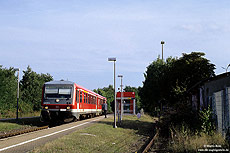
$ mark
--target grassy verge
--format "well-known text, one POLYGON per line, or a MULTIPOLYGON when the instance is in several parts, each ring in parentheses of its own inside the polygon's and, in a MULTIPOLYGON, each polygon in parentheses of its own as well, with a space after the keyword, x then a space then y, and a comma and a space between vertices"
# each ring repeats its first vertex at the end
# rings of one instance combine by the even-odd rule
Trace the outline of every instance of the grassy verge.
MULTIPOLYGON (((18 114, 19 117, 27 117, 40 116, 40 111, 35 111, 33 112, 28 112, 24 113, 20 112, 18 114)), ((0 119, 3 118, 1 119, 10 118, 16 118, 16 110, 15 112, 9 111, 9 112, 2 114, 0 114, 0 119)))
POLYGON ((24 127, 23 125, 15 124, 17 123, 12 123, 0 122, 0 132, 6 132, 11 131, 16 129, 20 129, 24 127))
POLYGON ((74 152, 74 153, 78 152, 82 153, 83 152, 99 152, 132 152, 141 151, 142 147, 149 139, 153 135, 154 131, 154 121, 152 117, 145 115, 139 119, 135 116, 124 116, 122 125, 116 129, 113 128, 113 119, 112 117, 103 120, 98 123, 94 124, 91 126, 84 129, 79 130, 69 135, 60 138, 35 149, 31 152, 74 152))
POLYGON ((0 124, 0 132, 8 132, 14 130, 22 129, 30 127, 38 127, 43 126, 43 124, 45 124, 40 122, 40 118, 30 118, 28 119, 19 119, 17 124, 16 122, 16 119, 1 121, 0 124))

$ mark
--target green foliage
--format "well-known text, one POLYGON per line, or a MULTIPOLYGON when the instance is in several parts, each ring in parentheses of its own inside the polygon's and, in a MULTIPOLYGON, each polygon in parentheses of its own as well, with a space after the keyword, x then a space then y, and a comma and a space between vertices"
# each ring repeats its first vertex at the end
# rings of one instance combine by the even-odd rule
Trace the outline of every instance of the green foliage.
POLYGON ((157 58, 157 60, 152 62, 147 68, 147 70, 145 74, 144 73, 145 80, 143 83, 143 88, 141 88, 140 93, 141 101, 143 108, 144 106, 145 111, 147 111, 151 112, 156 106, 160 107, 160 103, 164 101, 166 100, 164 99, 169 99, 168 97, 171 95, 170 90, 172 82, 169 73, 171 73, 173 64, 176 59, 170 57, 164 62, 159 58, 157 58))
MULTIPOLYGON (((52 76, 48 74, 36 74, 38 73, 32 71, 32 69, 28 66, 26 71, 23 71, 24 75, 23 74, 23 78, 20 82, 19 109, 19 116, 24 113, 26 113, 40 110, 40 106, 42 94, 42 87, 44 83, 52 80, 52 76)), ((15 74, 15 69, 11 67, 9 69, 5 68, 3 68, 0 64, 0 118, 3 117, 14 117, 16 116, 17 96, 17 77, 15 74)))
POLYGON ((8 112, 13 111, 14 113, 16 109, 17 99, 16 101, 17 95, 17 78, 15 75, 15 71, 12 67, 8 69, 6 68, 2 68, 1 64, 0 66, 0 117, 7 113, 8 112))
POLYGON ((209 106, 208 109, 201 110, 199 116, 200 114, 201 125, 201 129, 203 133, 209 134, 213 134, 214 130, 214 128, 212 116, 212 111, 209 106))
POLYGON ((108 110, 108 112, 111 112, 112 110, 114 98, 114 89, 112 85, 107 86, 109 87, 105 87, 101 89, 102 88, 94 89, 93 91, 107 98, 108 110))
POLYGON ((53 80, 52 76, 49 74, 38 74, 35 72, 28 66, 26 71, 23 71, 24 74, 22 79, 21 82, 22 101, 25 104, 20 106, 23 112, 24 111, 28 111, 28 109, 31 111, 41 110, 40 109, 42 94, 42 88, 44 83, 49 81, 53 80))
POLYGON ((162 105, 160 104, 173 106, 177 103, 182 103, 187 101, 187 91, 196 83, 215 75, 214 73, 215 65, 210 63, 210 61, 203 57, 206 54, 199 52, 193 52, 189 54, 182 54, 182 58, 174 58, 170 57, 163 61, 159 58, 152 62, 147 68, 147 70, 144 75, 145 79, 143 86, 140 91, 141 102, 144 107, 146 111, 153 112, 155 107, 159 107, 162 105))

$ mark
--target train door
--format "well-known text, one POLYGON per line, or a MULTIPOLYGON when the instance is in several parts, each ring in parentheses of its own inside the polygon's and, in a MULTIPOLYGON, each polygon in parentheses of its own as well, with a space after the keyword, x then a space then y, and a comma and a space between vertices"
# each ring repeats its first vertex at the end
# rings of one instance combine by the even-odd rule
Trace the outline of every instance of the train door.
POLYGON ((77 107, 75 108, 79 109, 79 91, 80 90, 76 89, 76 95, 75 104, 77 107))
POLYGON ((86 97, 84 96, 86 96, 84 92, 82 92, 83 96, 82 94, 83 100, 82 102, 83 106, 83 112, 86 107, 85 103, 86 105, 86 97))
POLYGON ((83 109, 83 95, 81 94, 83 94, 81 90, 80 92, 80 98, 79 109, 83 109))
POLYGON ((86 106, 84 107, 88 109, 89 106, 88 101, 88 94, 87 93, 83 93, 85 94, 84 99, 85 97, 85 104, 86 106))
POLYGON ((96 97, 96 110, 97 112, 98 101, 98 97, 96 97))

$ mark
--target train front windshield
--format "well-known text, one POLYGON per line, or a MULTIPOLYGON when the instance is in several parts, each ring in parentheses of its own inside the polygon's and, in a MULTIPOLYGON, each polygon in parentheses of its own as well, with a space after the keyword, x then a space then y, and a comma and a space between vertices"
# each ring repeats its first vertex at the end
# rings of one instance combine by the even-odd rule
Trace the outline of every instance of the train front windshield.
POLYGON ((67 88, 69 87, 62 88, 54 87, 46 87, 45 90, 45 99, 58 99, 56 98, 61 99, 70 99, 71 97, 72 89, 71 87, 67 88))

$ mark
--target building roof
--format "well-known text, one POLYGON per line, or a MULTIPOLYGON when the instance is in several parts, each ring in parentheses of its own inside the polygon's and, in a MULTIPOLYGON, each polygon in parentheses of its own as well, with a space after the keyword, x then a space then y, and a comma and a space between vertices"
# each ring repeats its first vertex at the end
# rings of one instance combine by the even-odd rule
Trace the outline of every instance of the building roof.
POLYGON ((189 92, 195 88, 199 87, 203 85, 205 84, 203 83, 205 83, 218 80, 219 79, 225 78, 226 77, 230 77, 230 72, 225 72, 227 73, 224 73, 217 75, 213 77, 211 77, 207 79, 200 81, 193 85, 187 92, 189 92))

